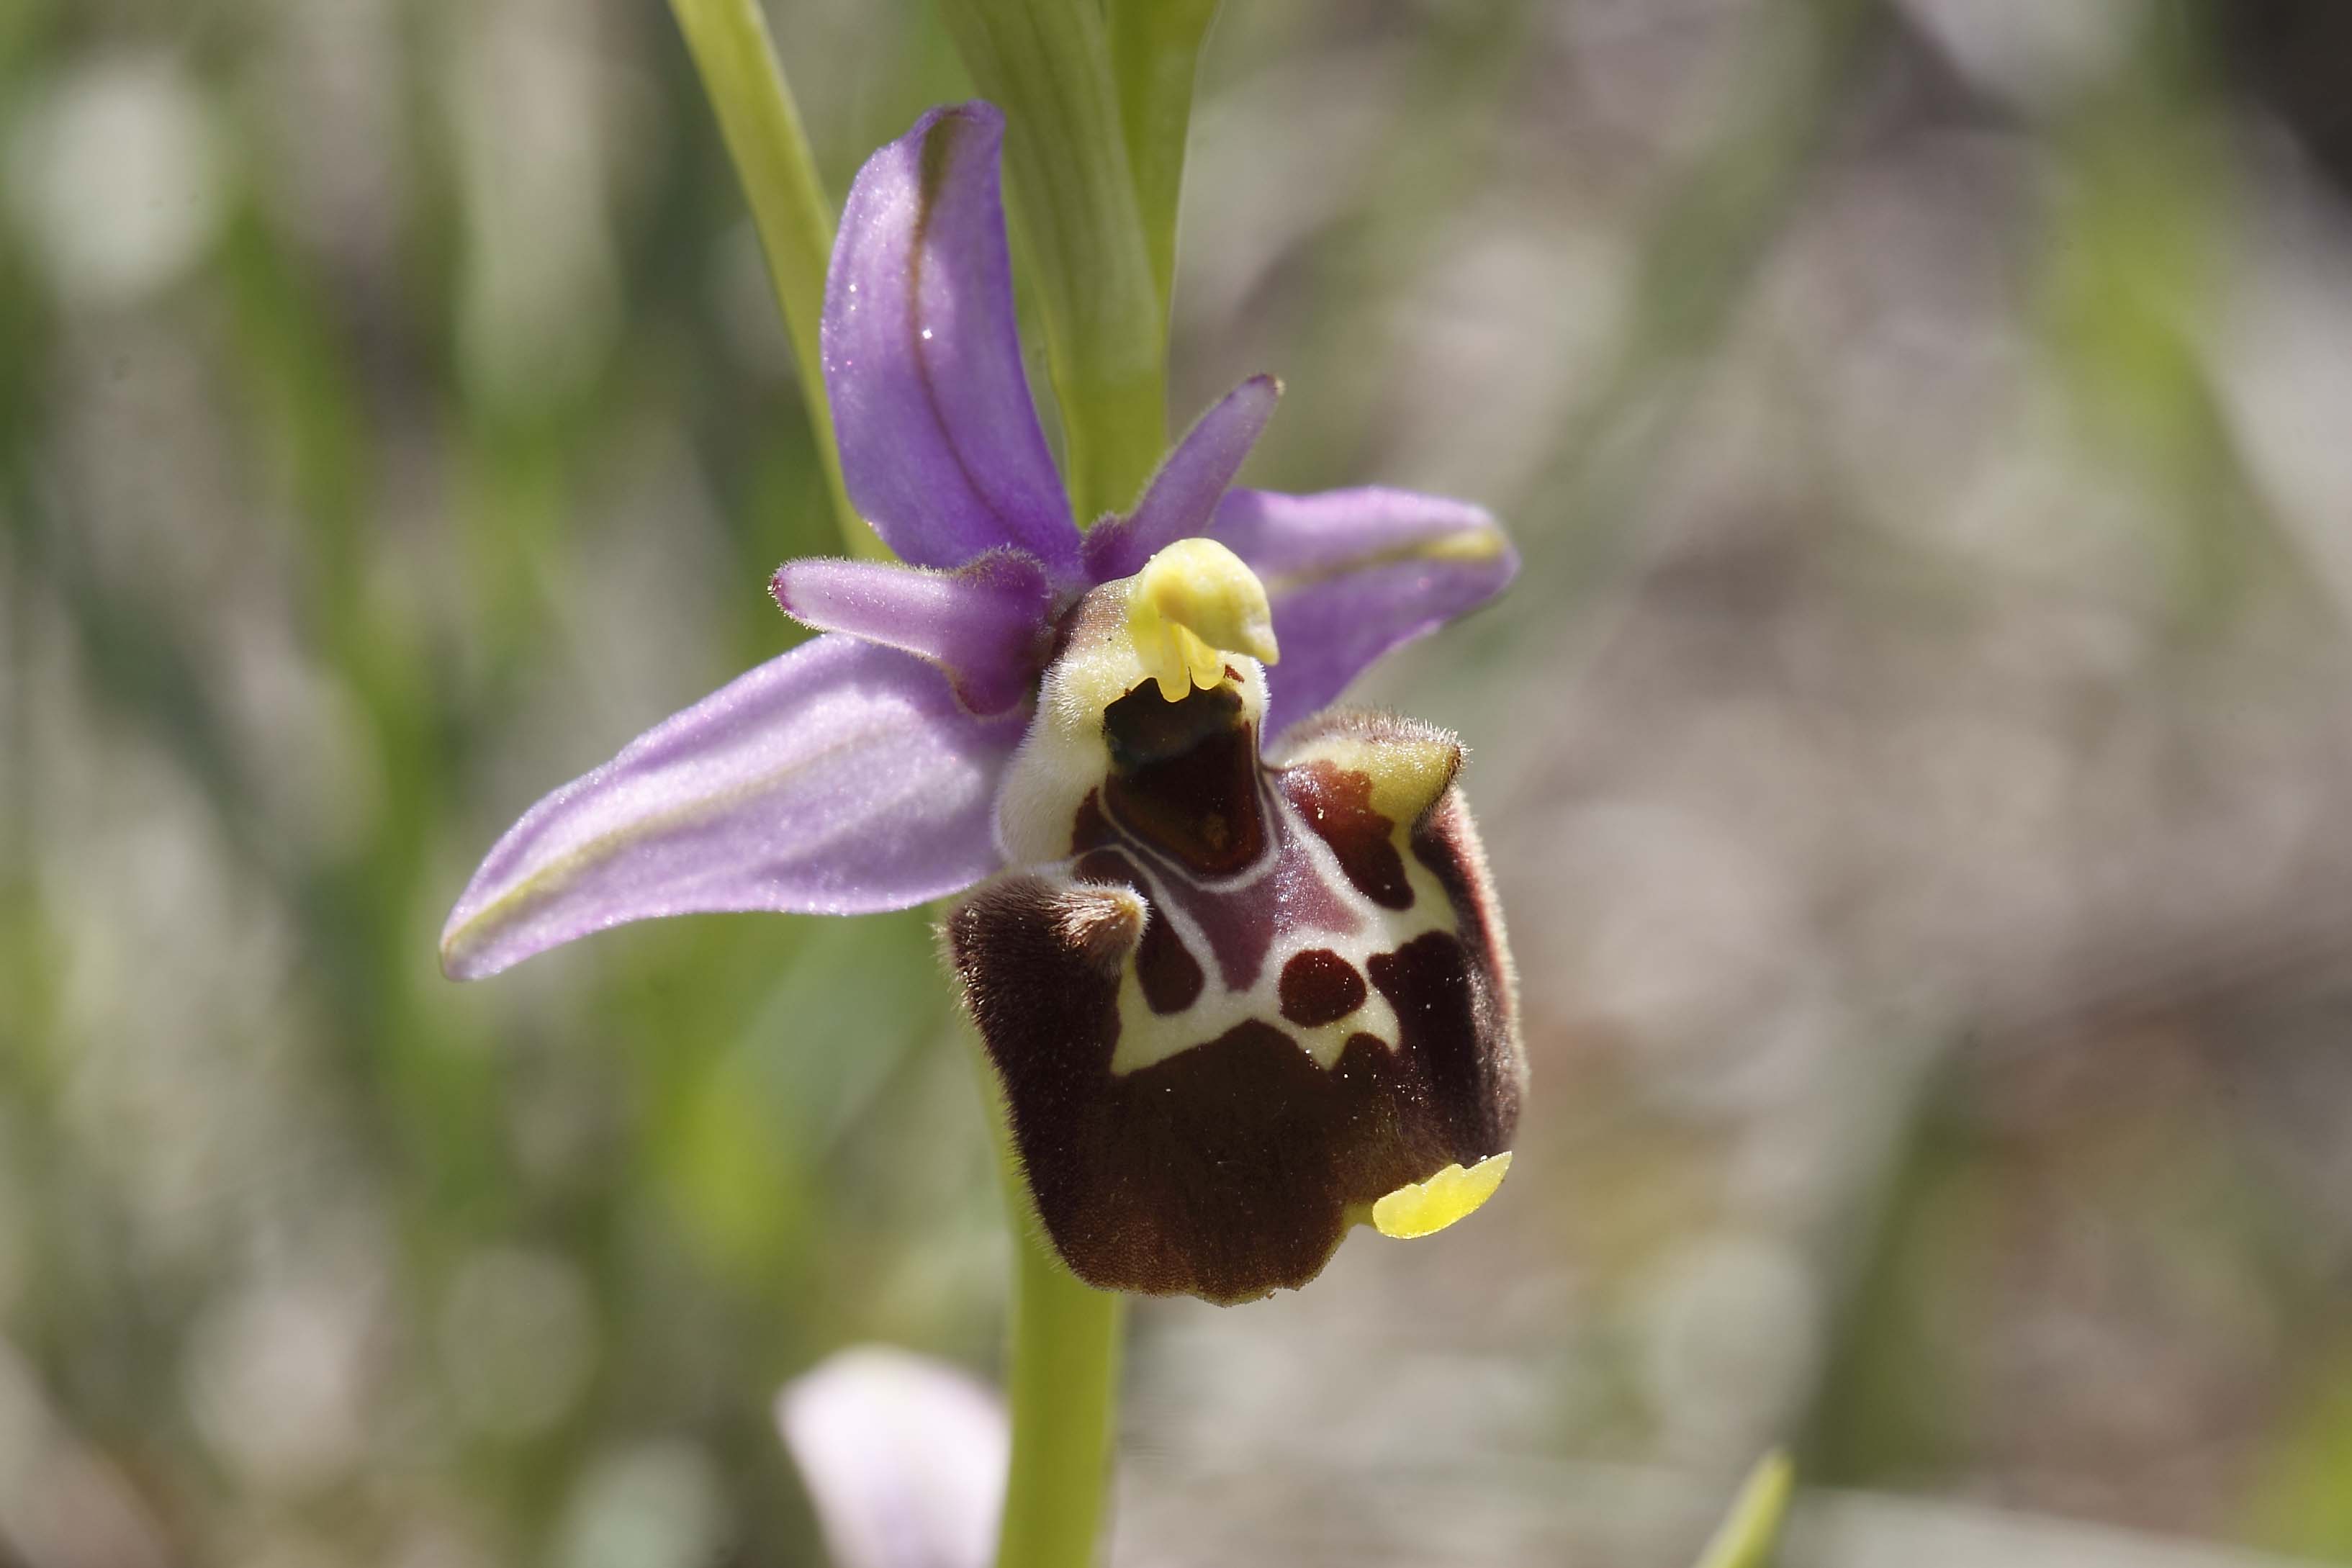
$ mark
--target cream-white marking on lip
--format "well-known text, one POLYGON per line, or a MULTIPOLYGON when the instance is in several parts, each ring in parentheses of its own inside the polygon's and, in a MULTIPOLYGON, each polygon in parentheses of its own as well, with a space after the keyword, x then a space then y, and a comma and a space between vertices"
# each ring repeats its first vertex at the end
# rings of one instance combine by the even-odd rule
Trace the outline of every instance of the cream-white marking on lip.
POLYGON ((1402 1030, 1393 1006, 1371 981, 1369 961, 1431 931, 1458 931, 1451 900, 1434 875, 1410 851, 1408 824, 1391 829, 1404 861, 1413 902, 1402 911, 1374 903, 1349 881, 1332 849, 1278 790, 1268 790, 1268 847, 1260 863, 1239 879, 1213 885, 1220 893, 1239 893, 1275 875, 1286 836, 1302 852, 1313 873, 1338 903, 1357 917, 1353 931, 1318 921, 1298 921, 1276 929, 1253 984, 1239 991, 1226 986, 1203 930, 1167 892, 1168 873, 1149 852, 1124 841, 1118 847, 1145 884, 1154 919, 1166 919, 1204 974, 1203 986, 1192 1005, 1178 1014, 1156 1014, 1144 997, 1133 956, 1122 969, 1118 999, 1120 1030, 1110 1069, 1121 1076, 1213 1042, 1242 1023, 1256 1019, 1280 1029, 1326 1071, 1336 1068, 1350 1036, 1370 1034, 1393 1052, 1399 1047, 1402 1030), (1366 1000, 1346 1016, 1324 1025, 1305 1027, 1283 1017, 1279 991, 1282 971, 1293 956, 1311 949, 1328 949, 1346 960, 1365 981, 1366 1000))

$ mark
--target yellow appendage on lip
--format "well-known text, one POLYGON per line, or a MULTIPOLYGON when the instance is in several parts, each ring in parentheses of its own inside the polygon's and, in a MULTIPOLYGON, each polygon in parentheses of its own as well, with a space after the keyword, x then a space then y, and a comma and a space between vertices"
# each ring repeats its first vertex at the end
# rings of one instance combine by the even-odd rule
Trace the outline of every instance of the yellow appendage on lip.
POLYGON ((1163 700, 1177 702, 1195 687, 1211 690, 1223 681, 1226 653, 1239 653, 1272 665, 1279 657, 1265 589, 1247 566, 1225 546, 1202 537, 1177 541, 1154 555, 1131 582, 1127 630, 1147 676, 1157 681, 1163 700))
POLYGON ((1422 1184, 1409 1184, 1380 1198, 1371 1208, 1372 1223, 1381 1234, 1398 1238, 1413 1238, 1435 1233, 1465 1217, 1484 1205, 1498 1188, 1509 1170, 1511 1152, 1507 1151, 1489 1157, 1466 1169, 1458 1163, 1447 1166, 1422 1184))

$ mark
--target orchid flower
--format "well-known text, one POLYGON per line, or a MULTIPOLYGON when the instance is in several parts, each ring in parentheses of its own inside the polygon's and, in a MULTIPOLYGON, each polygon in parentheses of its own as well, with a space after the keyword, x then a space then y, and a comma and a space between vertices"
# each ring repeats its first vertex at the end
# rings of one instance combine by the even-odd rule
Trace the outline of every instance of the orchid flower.
POLYGON ((1130 511, 1077 527, 1027 387, 998 176, 1003 116, 978 101, 935 110, 869 159, 850 191, 825 284, 821 355, 849 496, 902 563, 795 560, 773 575, 776 603, 819 635, 663 722, 530 809, 490 851, 447 921, 441 953, 453 977, 484 976, 554 945, 637 919, 713 910, 876 912, 969 891, 943 922, 949 961, 1003 1089, 1027 1191, 1063 1261, 1094 1286, 1240 1301, 1311 1279, 1354 1223, 1423 1235, 1477 1207, 1503 1179, 1524 1076, 1505 931, 1469 813, 1454 784, 1463 752, 1451 734, 1396 716, 1328 708, 1374 658, 1498 594, 1517 557, 1487 513, 1460 501, 1380 488, 1298 496, 1229 488, 1281 393, 1270 377, 1251 377, 1209 410, 1168 456, 1130 511))

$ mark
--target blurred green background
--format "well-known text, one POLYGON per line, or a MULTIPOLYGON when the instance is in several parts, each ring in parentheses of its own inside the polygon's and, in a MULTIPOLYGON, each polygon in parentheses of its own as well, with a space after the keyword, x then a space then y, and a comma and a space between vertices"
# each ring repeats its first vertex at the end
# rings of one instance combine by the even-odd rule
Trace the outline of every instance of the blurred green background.
MULTIPOLYGON (((1247 1310, 1151 1302, 1137 1313, 1118 1563, 1683 1563, 1757 1449, 1786 1440, 1822 1494, 1791 1563, 2352 1563, 2352 10, 2319 0, 1229 0, 1205 59, 1186 195, 1173 357, 1178 418, 1260 369, 1290 389, 1246 479, 1283 489, 1387 481, 1469 496, 1505 517, 1528 558, 1508 604, 1383 668, 1368 695, 1462 728, 1522 968, 1535 1088, 1513 1182, 1478 1222, 1423 1244, 1357 1238, 1313 1289, 1247 1310)), ((439 977, 434 940, 472 864, 536 796, 795 636, 762 591, 780 559, 837 549, 782 330, 732 174, 667 12, 653 0, 0 0, 0 1562, 65 1565, 673 1568, 819 1560, 769 1408, 780 1384, 841 1344, 877 1337, 994 1368, 1006 1250, 971 1061, 950 1016, 926 916, 684 920, 605 935, 472 988, 439 977)), ((779 0, 769 12, 831 192, 927 106, 970 91, 932 14, 908 0, 779 0)))

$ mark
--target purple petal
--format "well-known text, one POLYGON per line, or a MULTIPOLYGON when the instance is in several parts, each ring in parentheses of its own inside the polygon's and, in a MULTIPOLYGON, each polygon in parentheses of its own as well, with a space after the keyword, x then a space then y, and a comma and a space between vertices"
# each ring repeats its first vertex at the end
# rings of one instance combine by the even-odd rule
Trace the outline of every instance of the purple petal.
POLYGON ((807 559, 785 563, 772 578, 771 591, 784 612, 818 630, 840 632, 908 652, 942 668, 961 701, 977 714, 1003 713, 1022 702, 1050 644, 1055 591, 1040 563, 1025 554, 1004 549, 989 553, 951 573, 870 562, 807 559))
POLYGON ((1206 533, 1217 506, 1267 423, 1282 390, 1276 378, 1261 374, 1246 380, 1206 412, 1163 462, 1131 515, 1100 523, 1087 535, 1085 553, 1090 579, 1097 583, 1134 574, 1160 550, 1179 539, 1206 533))
POLYGON ((456 979, 487 976, 548 948, 627 921, 730 910, 853 913, 906 907, 960 889, 997 868, 990 819, 997 778, 1024 731, 1020 714, 981 720, 963 710, 940 671, 895 650, 829 634, 764 664, 637 738, 609 763, 541 800, 494 847, 455 908, 442 937, 443 968, 456 979))
POLYGON ((836 1568, 987 1568, 995 1542, 1009 1457, 1008 1424, 993 1393, 953 1367, 887 1347, 865 1345, 839 1352, 785 1388, 777 1399, 777 1421, 811 1494, 830 1556, 836 1568))
POLYGON ((1066 579, 1076 572, 1078 537, 1029 393, 1018 338, 999 174, 1003 118, 992 105, 975 102, 934 110, 866 163, 849 193, 829 270, 821 331, 822 357, 849 497, 899 556, 920 566, 955 567, 996 546, 1025 549, 1066 579))
POLYGON ((1265 731, 1269 735, 1329 704, 1360 671, 1387 651, 1489 600, 1506 586, 1517 571, 1518 556, 1488 512, 1466 502, 1396 489, 1366 488, 1296 496, 1248 489, 1231 491, 1219 507, 1212 537, 1227 545, 1257 573, 1268 589, 1282 659, 1267 672, 1271 699, 1265 731))

